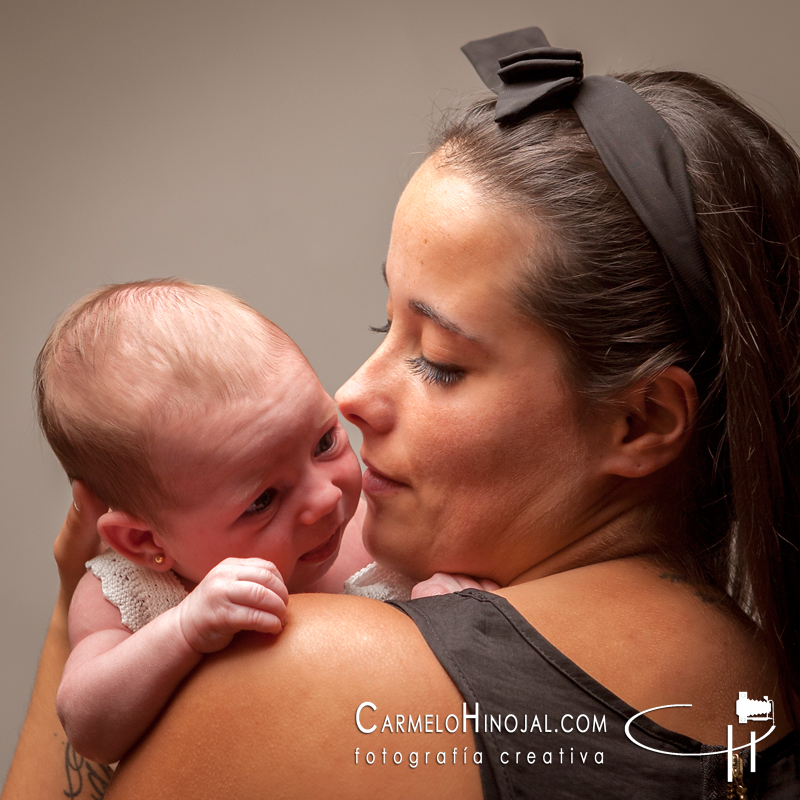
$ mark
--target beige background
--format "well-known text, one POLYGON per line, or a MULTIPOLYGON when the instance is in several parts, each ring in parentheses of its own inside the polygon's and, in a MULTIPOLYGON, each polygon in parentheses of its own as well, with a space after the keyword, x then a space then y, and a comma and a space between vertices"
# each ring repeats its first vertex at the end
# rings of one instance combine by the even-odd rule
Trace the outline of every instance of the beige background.
POLYGON ((0 0, 0 240, 2 355, 2 624, 0 659, 0 772, 6 771, 25 710, 39 650, 57 587, 50 545, 68 505, 68 484, 36 429, 31 399, 31 365, 52 323, 66 305, 97 284, 170 274, 235 290, 288 331, 303 348, 331 392, 362 362, 375 343, 366 326, 384 322, 384 288, 379 276, 395 201, 424 149, 432 117, 456 96, 481 87, 458 47, 465 41, 532 24, 543 26, 552 44, 584 50, 588 72, 666 67, 696 70, 728 83, 796 139, 800 138, 800 103, 798 99, 800 4, 797 0, 538 0, 315 0, 283 2, 264 0, 0 0))

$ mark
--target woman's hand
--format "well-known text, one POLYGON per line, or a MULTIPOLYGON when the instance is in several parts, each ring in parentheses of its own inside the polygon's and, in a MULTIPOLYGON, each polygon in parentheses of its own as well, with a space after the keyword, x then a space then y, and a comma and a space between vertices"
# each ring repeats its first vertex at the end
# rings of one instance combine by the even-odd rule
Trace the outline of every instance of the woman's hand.
POLYGON ((97 531, 97 522, 100 516, 108 510, 104 503, 81 481, 74 481, 72 486, 73 502, 54 545, 54 555, 58 568, 61 584, 61 597, 68 604, 78 583, 86 572, 85 562, 102 553, 106 548, 97 531))
POLYGON ((432 577, 415 585, 411 593, 411 599, 441 595, 456 592, 469 588, 473 588, 485 591, 495 591, 501 587, 496 582, 486 579, 473 578, 469 576, 460 574, 435 573, 432 577))

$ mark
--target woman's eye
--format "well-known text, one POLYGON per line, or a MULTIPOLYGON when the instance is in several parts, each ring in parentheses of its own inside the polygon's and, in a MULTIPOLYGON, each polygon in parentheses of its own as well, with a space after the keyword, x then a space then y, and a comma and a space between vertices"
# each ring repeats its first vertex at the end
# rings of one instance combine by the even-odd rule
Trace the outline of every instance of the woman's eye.
POLYGON ((262 513, 272 506, 277 493, 275 489, 270 488, 261 493, 257 499, 248 507, 244 513, 244 516, 250 516, 262 513))
POLYGON ((335 427, 327 431, 319 441, 315 449, 315 456, 318 456, 333 449, 337 440, 336 429, 335 427))
POLYGON ((389 332, 391 327, 391 321, 388 319, 385 325, 379 327, 371 326, 368 329, 372 332, 385 334, 389 332))
POLYGON ((463 379, 465 374, 464 370, 454 366, 432 362, 422 356, 407 359, 406 363, 410 366, 412 373, 420 376, 424 381, 435 385, 448 386, 452 385, 463 379))

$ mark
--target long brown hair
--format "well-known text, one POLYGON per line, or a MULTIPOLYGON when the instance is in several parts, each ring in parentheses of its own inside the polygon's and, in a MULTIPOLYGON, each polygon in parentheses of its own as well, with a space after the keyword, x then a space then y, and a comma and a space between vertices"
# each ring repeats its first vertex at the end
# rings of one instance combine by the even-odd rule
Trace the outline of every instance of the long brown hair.
POLYGON ((521 310, 553 330, 562 342, 571 379, 588 403, 602 403, 643 377, 653 376, 672 363, 683 366, 694 376, 702 397, 692 468, 679 488, 683 511, 671 547, 697 578, 721 587, 759 624, 778 662, 784 687, 800 690, 800 450, 798 439, 798 400, 800 396, 800 332, 797 325, 800 296, 800 159, 781 135, 729 91, 704 77, 682 72, 644 72, 618 76, 651 103, 672 128, 684 150, 694 201, 699 235, 719 301, 721 316, 720 342, 695 345, 660 252, 604 168, 571 108, 546 110, 512 126, 494 123, 494 100, 479 101, 446 120, 433 145, 438 165, 462 172, 489 200, 529 214, 546 234, 516 291, 521 310))

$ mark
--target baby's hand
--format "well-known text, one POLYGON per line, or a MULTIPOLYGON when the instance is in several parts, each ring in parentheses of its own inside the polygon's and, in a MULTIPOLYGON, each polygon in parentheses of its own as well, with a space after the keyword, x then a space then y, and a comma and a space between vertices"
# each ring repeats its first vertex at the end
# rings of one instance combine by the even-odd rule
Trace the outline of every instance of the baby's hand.
POLYGON ((493 591, 500 588, 499 584, 487 579, 478 579, 460 574, 435 573, 432 577, 415 585, 412 590, 411 599, 441 595, 460 591, 467 588, 474 588, 487 591, 493 591))
POLYGON ((286 616, 288 593, 280 574, 272 563, 256 558, 228 558, 212 569, 198 585, 178 606, 181 632, 191 647, 202 653, 212 653, 227 647, 236 632, 247 630, 276 634, 281 632, 286 616))

